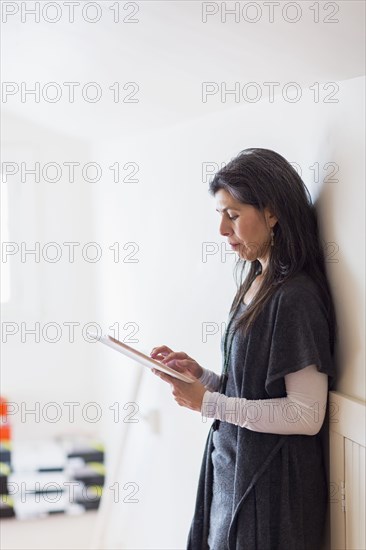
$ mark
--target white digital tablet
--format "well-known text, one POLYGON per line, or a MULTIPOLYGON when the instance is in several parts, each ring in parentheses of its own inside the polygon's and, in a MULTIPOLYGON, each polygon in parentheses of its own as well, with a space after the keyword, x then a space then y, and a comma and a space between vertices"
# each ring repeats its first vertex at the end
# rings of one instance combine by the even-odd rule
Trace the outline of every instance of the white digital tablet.
POLYGON ((88 331, 87 333, 90 338, 96 340, 133 359, 139 363, 151 369, 153 368, 185 382, 192 383, 194 380, 170 367, 169 367, 137 350, 123 343, 109 335, 104 335, 100 337, 96 334, 88 331))

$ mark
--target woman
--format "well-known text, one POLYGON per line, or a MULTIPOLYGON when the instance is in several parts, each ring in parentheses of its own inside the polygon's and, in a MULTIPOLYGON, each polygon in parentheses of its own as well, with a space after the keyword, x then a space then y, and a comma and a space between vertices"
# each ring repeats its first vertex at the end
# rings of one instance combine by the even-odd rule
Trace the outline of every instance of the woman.
POLYGON ((239 283, 230 311, 230 319, 222 342, 223 370, 221 377, 202 367, 184 352, 174 352, 166 346, 154 347, 151 356, 193 377, 195 382, 188 384, 155 370, 154 374, 171 384, 173 395, 179 405, 201 412, 202 417, 214 419, 207 438, 199 479, 195 511, 187 542, 187 550, 320 550, 324 541, 328 495, 326 470, 327 396, 335 381, 334 349, 337 329, 333 302, 326 276, 324 254, 320 243, 315 210, 308 189, 294 168, 279 154, 268 149, 251 148, 243 151, 220 170, 211 181, 209 191, 217 200, 217 210, 221 216, 220 232, 238 253, 238 264, 241 268, 239 283))

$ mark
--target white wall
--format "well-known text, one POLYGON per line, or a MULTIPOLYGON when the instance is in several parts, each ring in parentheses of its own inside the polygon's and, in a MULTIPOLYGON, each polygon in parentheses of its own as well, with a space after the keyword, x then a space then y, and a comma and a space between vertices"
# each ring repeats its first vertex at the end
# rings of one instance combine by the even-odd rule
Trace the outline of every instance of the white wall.
MULTIPOLYGON (((338 313, 341 339, 339 352, 341 376, 338 390, 365 400, 363 315, 358 305, 364 298, 364 251, 358 246, 364 231, 364 198, 362 97, 364 93, 364 77, 338 83, 341 90, 339 104, 313 104, 310 92, 300 104, 288 104, 278 97, 274 104, 260 104, 236 108, 224 114, 210 116, 157 133, 142 135, 137 139, 106 144, 97 150, 100 162, 109 163, 118 158, 139 163, 141 176, 136 184, 107 184, 96 188, 95 199, 98 205, 98 237, 106 243, 134 241, 139 245, 138 264, 107 265, 101 276, 101 317, 106 324, 119 318, 121 323, 132 321, 139 326, 136 346, 148 353, 156 345, 165 344, 178 351, 185 351, 205 367, 220 372, 220 326, 226 319, 235 289, 232 275, 235 258, 231 252, 209 256, 205 263, 202 258, 202 244, 208 242, 226 246, 218 231, 218 219, 213 199, 207 194, 207 183, 202 183, 202 162, 225 162, 241 150, 250 146, 271 148, 301 166, 303 178, 321 214, 322 240, 327 244, 327 269, 338 313), (322 168, 328 161, 339 165, 338 182, 322 183, 323 178, 331 172, 322 168), (202 325, 207 322, 217 323, 218 333, 202 340, 202 325), (316 182, 310 168, 317 161, 320 166, 320 182, 316 182)), ((106 548, 184 548, 193 510, 199 471, 205 441, 210 423, 204 423, 198 413, 177 406, 167 384, 145 371, 137 403, 143 413, 158 408, 161 414, 161 430, 158 436, 143 422, 129 425, 129 441, 125 449, 118 479, 121 484, 132 480, 136 485, 139 504, 116 503, 109 511, 111 522, 105 526, 106 548), (144 530, 135 529, 140 521, 144 530)), ((107 369, 106 389, 110 402, 129 400, 122 388, 129 371, 107 365, 119 362, 115 355, 104 352, 102 368, 107 369)), ((111 441, 128 428, 109 427, 111 441)))
MULTIPOLYGON (((86 324, 96 320, 96 264, 85 261, 80 250, 87 243, 96 240, 91 209, 91 185, 77 176, 74 183, 69 182, 64 169, 60 181, 51 183, 41 177, 38 183, 31 174, 25 174, 25 182, 21 181, 21 163, 25 163, 27 169, 34 168, 37 161, 41 167, 52 161, 60 164, 76 160, 82 164, 90 159, 90 143, 60 133, 21 117, 5 113, 3 119, 3 128, 6 138, 3 143, 2 156, 3 162, 16 162, 19 172, 1 184, 8 192, 9 219, 7 240, 16 247, 15 254, 2 256, 2 275, 9 268, 10 282, 10 298, 2 307, 2 393, 11 403, 11 420, 14 439, 36 438, 67 433, 96 434, 96 425, 90 421, 94 412, 83 407, 96 399, 93 344, 88 344, 83 337, 83 329, 86 324), (75 249, 75 262, 70 262, 69 249, 64 242, 81 243, 75 249), (75 421, 70 423, 71 409, 66 402, 75 402, 75 421), (38 246, 40 251, 37 255, 24 253, 38 246), (39 337, 27 332, 36 328, 39 322, 39 337), (74 337, 70 336, 70 323, 74 323, 74 337), (48 243, 57 243, 57 248, 47 247, 48 243), (51 401, 58 405, 50 406, 51 401), (32 410, 37 412, 25 414, 32 410), (6 333, 13 330, 14 334, 6 333)), ((10 250, 13 245, 3 242, 3 251, 10 250)), ((49 176, 53 177, 55 172, 50 171, 49 176)))

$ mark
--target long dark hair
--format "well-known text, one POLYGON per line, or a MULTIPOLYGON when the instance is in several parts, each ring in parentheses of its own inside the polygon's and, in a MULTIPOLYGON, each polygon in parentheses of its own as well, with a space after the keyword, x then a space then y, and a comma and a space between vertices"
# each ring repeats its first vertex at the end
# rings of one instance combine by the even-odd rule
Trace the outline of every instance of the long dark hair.
MULTIPOLYGON (((329 327, 331 351, 333 355, 337 332, 336 316, 331 292, 326 275, 324 254, 320 241, 316 210, 307 187, 295 169, 284 157, 272 150, 260 148, 249 148, 242 151, 215 174, 209 185, 209 192, 212 196, 220 189, 227 191, 237 201, 251 205, 261 211, 268 206, 278 220, 274 227, 274 246, 270 248, 268 267, 265 271, 262 283, 258 291, 236 323, 236 328, 241 327, 246 333, 267 303, 280 286, 300 272, 305 271, 317 285, 322 300, 327 312, 329 327)), ((237 289, 230 311, 231 314, 242 300, 257 274, 261 272, 261 265, 258 259, 252 262, 238 258, 234 269, 237 289), (239 281, 237 275, 240 270, 239 281)))

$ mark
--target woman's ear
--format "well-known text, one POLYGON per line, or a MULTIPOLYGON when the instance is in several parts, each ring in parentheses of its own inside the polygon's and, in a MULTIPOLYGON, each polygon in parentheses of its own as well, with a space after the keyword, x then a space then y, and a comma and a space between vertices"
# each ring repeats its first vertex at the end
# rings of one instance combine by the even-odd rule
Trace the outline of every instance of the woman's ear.
POLYGON ((273 228, 276 224, 278 220, 278 218, 277 218, 269 207, 266 207, 264 210, 265 215, 267 224, 271 227, 273 228))

